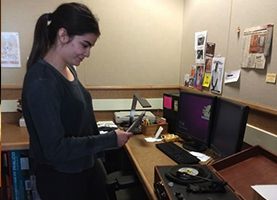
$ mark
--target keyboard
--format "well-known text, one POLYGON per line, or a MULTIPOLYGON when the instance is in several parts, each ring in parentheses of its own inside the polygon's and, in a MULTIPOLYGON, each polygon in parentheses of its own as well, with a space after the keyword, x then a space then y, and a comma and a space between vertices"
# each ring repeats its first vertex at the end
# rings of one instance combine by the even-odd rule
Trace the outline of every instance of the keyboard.
POLYGON ((164 153, 178 164, 196 164, 200 162, 200 160, 195 156, 194 156, 184 149, 172 142, 167 142, 165 143, 160 143, 156 144, 156 147, 164 153))

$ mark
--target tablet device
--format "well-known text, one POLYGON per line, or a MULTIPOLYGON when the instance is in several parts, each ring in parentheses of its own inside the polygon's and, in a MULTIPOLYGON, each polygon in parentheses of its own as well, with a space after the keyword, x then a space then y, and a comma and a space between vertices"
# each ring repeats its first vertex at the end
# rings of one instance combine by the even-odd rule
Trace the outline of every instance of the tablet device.
POLYGON ((142 112, 139 116, 132 124, 126 131, 127 132, 134 132, 135 130, 139 125, 142 121, 144 116, 145 116, 145 112, 142 112))

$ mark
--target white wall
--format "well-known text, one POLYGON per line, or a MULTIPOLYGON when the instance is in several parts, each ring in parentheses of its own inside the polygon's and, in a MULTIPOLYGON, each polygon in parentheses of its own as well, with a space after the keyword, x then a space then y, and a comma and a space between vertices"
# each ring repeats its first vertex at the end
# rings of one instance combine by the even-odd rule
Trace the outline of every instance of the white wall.
MULTIPOLYGON (((118 0, 114 1, 96 0, 83 0, 82 2, 92 9, 99 19, 100 27, 102 33, 100 38, 91 52, 91 57, 83 62, 78 71, 79 77, 85 85, 105 86, 144 85, 179 85, 179 75, 181 51, 182 28, 183 14, 183 0, 118 0)), ((26 70, 25 66, 27 58, 30 52, 35 24, 37 19, 41 14, 51 12, 59 5, 64 2, 69 2, 62 0, 2 0, 1 5, 1 32, 7 32, 12 31, 19 32, 22 69, 11 69, 1 68, 1 75, 2 85, 21 85, 26 70)))
POLYGON ((269 23, 277 24, 277 0, 186 0, 184 2, 183 42, 182 42, 182 58, 181 58, 181 67, 180 67, 180 84, 183 85, 184 74, 190 74, 191 65, 195 65, 195 56, 194 56, 194 34, 196 32, 207 30, 208 32, 207 41, 216 43, 215 53, 217 56, 218 54, 226 58, 225 71, 241 69, 241 75, 239 81, 236 83, 227 84, 225 85, 223 84, 223 96, 229 97, 255 104, 261 105, 262 107, 267 107, 277 110, 277 84, 266 83, 266 73, 277 73, 277 55, 276 52, 277 49, 277 31, 273 31, 272 52, 270 58, 267 59, 267 64, 264 70, 258 70, 258 69, 241 69, 243 32, 247 28, 265 25, 269 23), (240 35, 237 34, 237 27, 240 27, 241 31, 240 35))

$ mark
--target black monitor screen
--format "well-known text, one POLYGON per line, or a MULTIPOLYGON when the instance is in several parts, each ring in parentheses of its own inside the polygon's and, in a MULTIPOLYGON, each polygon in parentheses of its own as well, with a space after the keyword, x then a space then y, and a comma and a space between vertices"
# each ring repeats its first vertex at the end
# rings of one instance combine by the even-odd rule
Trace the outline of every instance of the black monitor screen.
POLYGON ((183 147, 189 150, 200 151, 205 150, 209 143, 209 137, 212 117, 211 116, 212 111, 215 100, 216 97, 210 95, 194 93, 185 91, 181 91, 180 93, 178 109, 177 129, 176 132, 179 136, 185 140, 191 139, 191 142, 184 142, 183 147))
POLYGON ((229 156, 241 150, 243 142, 244 135, 249 109, 249 107, 244 105, 238 104, 218 97, 215 111, 214 118, 212 127, 210 148, 217 154, 222 158, 229 156))

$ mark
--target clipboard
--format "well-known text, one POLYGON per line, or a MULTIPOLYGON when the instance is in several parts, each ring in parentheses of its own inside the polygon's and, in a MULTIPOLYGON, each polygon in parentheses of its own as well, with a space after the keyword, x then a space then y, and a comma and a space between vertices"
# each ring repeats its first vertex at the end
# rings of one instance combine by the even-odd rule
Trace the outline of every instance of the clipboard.
POLYGON ((132 124, 126 131, 127 132, 134 132, 135 130, 139 125, 142 121, 144 116, 145 116, 145 112, 142 112, 139 116, 132 124))

